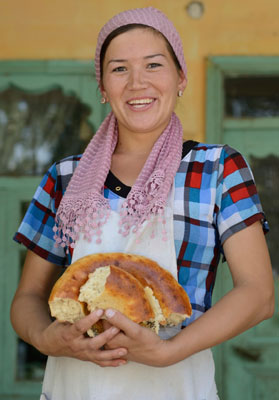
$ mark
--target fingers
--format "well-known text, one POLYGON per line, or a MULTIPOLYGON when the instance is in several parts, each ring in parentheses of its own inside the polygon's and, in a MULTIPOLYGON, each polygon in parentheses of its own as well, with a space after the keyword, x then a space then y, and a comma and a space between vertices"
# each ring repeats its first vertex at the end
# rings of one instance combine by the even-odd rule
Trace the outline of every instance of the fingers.
POLYGON ((110 328, 112 326, 111 323, 109 323, 106 319, 102 319, 102 321, 103 329, 106 330, 110 328))
POLYGON ((113 326, 111 327, 100 334, 93 338, 92 343, 94 340, 94 346, 95 344, 96 348, 100 348, 104 346, 105 344, 111 340, 120 332, 119 328, 113 326))
POLYGON ((100 350, 97 353, 95 350, 94 358, 99 361, 114 361, 114 360, 119 362, 121 358, 122 361, 123 360, 127 354, 127 350, 123 348, 116 348, 118 349, 100 350))
POLYGON ((114 326, 125 332, 126 335, 130 337, 135 337, 138 335, 141 328, 138 324, 132 321, 124 315, 116 310, 110 309, 105 310, 105 315, 109 323, 114 326))
MULTIPOLYGON (((70 345, 73 349, 76 347, 85 352, 88 348, 92 351, 96 351, 104 347, 106 343, 110 341, 120 332, 119 328, 110 325, 106 330, 93 338, 85 338, 84 334, 96 321, 96 317, 101 316, 104 312, 100 312, 95 315, 93 314, 78 321, 70 327, 70 329, 66 331, 64 337, 67 341, 71 343, 70 345)), ((122 351, 123 354, 126 353, 122 351)))
MULTIPOLYGON (((127 349, 127 355, 122 357, 125 359, 148 365, 159 366, 164 366, 169 357, 170 346, 166 347, 167 341, 162 341, 157 334, 135 323, 116 310, 109 309, 105 311, 105 315, 109 322, 122 331, 105 344, 105 347, 108 351, 113 350, 119 351, 122 347, 127 349)), ((110 353, 111 357, 120 353, 110 353)))
POLYGON ((109 361, 105 361, 95 362, 101 367, 118 367, 126 364, 127 362, 127 360, 120 359, 117 359, 109 361))
POLYGON ((96 323, 103 314, 103 310, 98 310, 85 317, 73 324, 67 323, 63 323, 56 321, 50 324, 48 328, 45 331, 45 336, 48 338, 46 354, 54 356, 63 356, 76 358, 85 361, 93 362, 103 367, 108 366, 114 367, 122 365, 127 362, 123 359, 127 354, 127 349, 121 346, 115 347, 112 349, 103 350, 106 343, 107 343, 116 337, 120 330, 116 327, 112 326, 94 338, 85 337, 84 333, 96 323))
POLYGON ((72 338, 76 338, 86 333, 88 329, 89 329, 100 319, 104 312, 103 310, 96 310, 87 316, 83 318, 71 325, 70 334, 72 338))
POLYGON ((88 355, 91 359, 94 362, 101 366, 119 366, 124 364, 127 362, 121 357, 125 357, 127 354, 127 349, 119 347, 114 349, 101 350, 105 345, 109 341, 113 339, 118 332, 119 334, 119 329, 115 327, 111 327, 104 332, 93 338, 89 339, 84 339, 83 343, 86 344, 85 350, 88 355))
POLYGON ((119 347, 114 349, 102 350, 104 346, 108 341, 112 340, 119 331, 119 329, 115 327, 112 327, 104 332, 93 338, 86 337, 83 335, 68 341, 67 346, 70 352, 70 356, 86 361, 90 361, 96 363, 101 366, 116 366, 120 365, 124 360, 120 358, 127 354, 127 349, 119 347))

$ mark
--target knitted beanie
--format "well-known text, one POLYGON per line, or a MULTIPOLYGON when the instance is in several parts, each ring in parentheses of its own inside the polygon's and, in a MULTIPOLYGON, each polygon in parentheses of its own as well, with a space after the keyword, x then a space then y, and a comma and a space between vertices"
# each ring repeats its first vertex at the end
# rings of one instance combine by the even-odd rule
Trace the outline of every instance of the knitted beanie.
POLYGON ((97 45, 95 55, 95 67, 96 79, 100 85, 101 74, 100 55, 103 44, 108 35, 118 28, 130 24, 142 24, 153 28, 158 31, 167 39, 173 50, 178 60, 182 70, 184 73, 186 79, 187 75, 187 69, 181 39, 176 29, 171 21, 160 11, 152 7, 145 8, 138 8, 125 11, 118 14, 109 20, 102 28, 98 36, 97 45))

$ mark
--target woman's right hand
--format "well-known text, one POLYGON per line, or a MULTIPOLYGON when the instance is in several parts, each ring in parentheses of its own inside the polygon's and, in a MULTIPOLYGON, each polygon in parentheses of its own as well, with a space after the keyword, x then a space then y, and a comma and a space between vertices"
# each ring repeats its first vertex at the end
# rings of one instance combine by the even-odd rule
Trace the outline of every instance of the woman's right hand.
POLYGON ((62 356, 75 358, 80 360, 92 362, 102 367, 116 367, 125 364, 125 360, 120 358, 127 354, 127 350, 124 348, 120 348, 112 350, 105 350, 101 348, 115 336, 115 335, 119 333, 119 329, 115 327, 112 327, 95 337, 94 338, 86 337, 85 334, 89 328, 97 322, 103 314, 103 310, 97 310, 73 324, 67 323, 63 323, 56 321, 52 322, 42 333, 39 338, 34 338, 34 343, 40 352, 49 355, 57 357, 62 356))
POLYGON ((67 323, 61 323, 57 321, 52 322, 49 313, 48 300, 52 287, 63 271, 60 267, 46 260, 29 250, 28 250, 19 286, 14 297, 11 308, 11 321, 15 330, 24 341, 34 346, 41 352, 47 355, 60 357, 62 356, 76 358, 81 360, 93 362, 103 367, 110 366, 118 366, 127 362, 121 358, 127 354, 127 350, 123 347, 115 349, 102 350, 102 347, 112 339, 119 331, 119 329, 109 329, 94 338, 85 337, 85 333, 97 322, 103 314, 103 310, 95 311, 73 324, 67 323))

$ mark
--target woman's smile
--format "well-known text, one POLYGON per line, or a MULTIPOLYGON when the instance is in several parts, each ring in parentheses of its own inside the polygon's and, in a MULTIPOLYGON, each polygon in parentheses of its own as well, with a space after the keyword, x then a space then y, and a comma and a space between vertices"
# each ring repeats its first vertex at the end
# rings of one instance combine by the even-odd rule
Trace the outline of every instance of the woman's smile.
POLYGON ((144 111, 148 110, 153 106, 156 101, 156 99, 154 98, 145 97, 141 98, 135 98, 127 101, 127 104, 132 111, 136 111, 136 112, 140 111, 144 111))

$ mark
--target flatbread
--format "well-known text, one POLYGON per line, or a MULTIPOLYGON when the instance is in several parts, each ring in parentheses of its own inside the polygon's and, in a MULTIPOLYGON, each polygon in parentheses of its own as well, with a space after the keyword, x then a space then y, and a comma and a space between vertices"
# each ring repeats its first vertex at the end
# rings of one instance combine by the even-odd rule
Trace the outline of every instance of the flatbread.
POLYGON ((89 278, 85 284, 80 289, 79 301, 86 302, 89 310, 91 312, 97 309, 104 309, 113 308, 121 312, 133 321, 137 323, 145 322, 154 318, 155 316, 150 303, 140 282, 129 273, 114 266, 99 267, 94 272, 89 274, 89 278))
MULTIPOLYGON (((148 258, 141 256, 123 253, 98 253, 83 257, 72 264, 65 272, 56 283, 53 288, 49 299, 49 303, 52 315, 60 320, 66 320, 70 322, 74 322, 79 319, 89 311, 85 302, 79 300, 80 290, 89 278, 89 274, 94 273, 99 267, 116 266, 120 278, 119 269, 133 276, 144 289, 145 293, 153 310, 153 316, 147 320, 154 321, 154 314, 157 321, 162 325, 176 325, 182 322, 186 318, 191 316, 192 310, 188 295, 182 287, 169 272, 161 267, 154 261, 148 258), (67 315, 67 308, 70 309, 70 316, 67 315)), ((139 311, 134 310, 135 315, 127 315, 130 319, 140 321, 139 315, 139 311)), ((145 297, 144 295, 137 293, 137 296, 145 297)))

